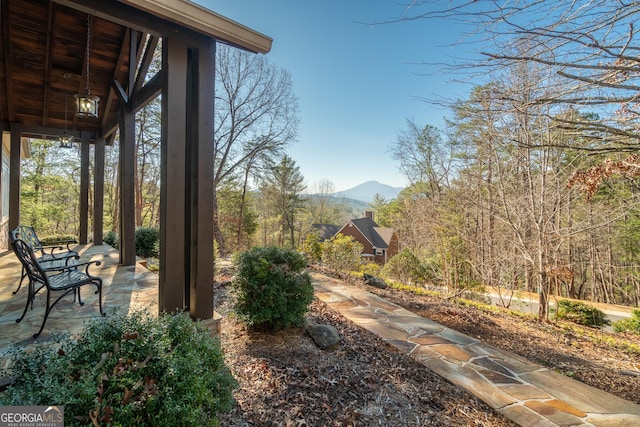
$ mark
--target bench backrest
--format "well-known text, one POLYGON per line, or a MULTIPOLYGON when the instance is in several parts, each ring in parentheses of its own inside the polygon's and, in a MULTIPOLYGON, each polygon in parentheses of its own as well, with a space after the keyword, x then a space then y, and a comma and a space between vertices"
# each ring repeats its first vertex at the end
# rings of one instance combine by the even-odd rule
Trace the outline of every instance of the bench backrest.
POLYGON ((30 244, 19 238, 11 241, 14 252, 23 266, 27 275, 28 275, 30 280, 49 286, 48 279, 44 271, 38 262, 36 257, 30 244))
POLYGON ((10 232, 11 241, 21 240, 28 245, 34 250, 40 250, 43 246, 36 233, 34 228, 31 226, 20 225, 10 232))

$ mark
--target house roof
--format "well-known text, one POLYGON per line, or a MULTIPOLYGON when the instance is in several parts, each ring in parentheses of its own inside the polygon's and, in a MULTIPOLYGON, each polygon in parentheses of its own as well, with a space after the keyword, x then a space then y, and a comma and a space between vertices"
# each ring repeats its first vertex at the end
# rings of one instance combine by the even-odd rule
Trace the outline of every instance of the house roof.
POLYGON ((379 236, 383 239, 387 246, 391 243, 392 238, 395 232, 395 230, 391 228, 383 227, 375 227, 374 230, 379 236))
POLYGON ((380 235, 378 230, 388 230, 381 227, 371 219, 366 217, 364 218, 353 219, 350 221, 374 247, 384 249, 388 248, 388 242, 380 235))
MULTIPOLYGON (((79 138, 82 131, 91 132, 92 138, 112 138, 119 124, 119 107, 117 82, 124 88, 147 86, 143 76, 133 74, 138 66, 147 71, 142 64, 150 60, 147 51, 152 51, 160 36, 173 35, 186 39, 204 36, 251 51, 266 53, 271 49, 272 39, 189 1, 177 0, 1 0, 0 6, 0 124, 5 132, 9 129, 9 123, 20 124, 24 137, 43 138, 56 138, 66 128, 71 136, 79 138), (84 92, 86 84, 86 68, 87 14, 92 16, 92 34, 89 61, 91 94, 100 97, 98 118, 77 118, 74 113, 74 94, 84 92), (137 46, 147 47, 131 52, 131 36, 138 38, 137 46)), ((147 100, 159 91, 159 84, 148 89, 147 100)))
POLYGON ((339 226, 332 224, 320 224, 316 223, 312 225, 312 230, 317 231, 319 235, 322 240, 326 240, 330 239, 335 236, 338 232, 340 228, 339 226))

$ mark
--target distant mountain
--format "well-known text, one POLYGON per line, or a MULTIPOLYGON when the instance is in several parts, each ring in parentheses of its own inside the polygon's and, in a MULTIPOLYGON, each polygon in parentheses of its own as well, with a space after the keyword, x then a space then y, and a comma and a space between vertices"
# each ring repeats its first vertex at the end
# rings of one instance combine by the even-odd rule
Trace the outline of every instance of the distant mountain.
POLYGON ((369 203, 373 202, 375 194, 379 194, 387 200, 395 199, 403 188, 401 187, 394 187, 375 181, 367 181, 352 188, 342 191, 334 193, 334 197, 341 197, 353 199, 369 203))

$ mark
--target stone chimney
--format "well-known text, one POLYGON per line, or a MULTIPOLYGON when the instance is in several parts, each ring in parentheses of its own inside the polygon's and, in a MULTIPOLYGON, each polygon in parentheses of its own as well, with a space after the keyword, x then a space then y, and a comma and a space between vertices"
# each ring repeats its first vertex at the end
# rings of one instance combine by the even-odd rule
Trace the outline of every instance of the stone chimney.
POLYGON ((372 210, 365 210, 365 217, 373 221, 374 219, 374 211, 372 210))

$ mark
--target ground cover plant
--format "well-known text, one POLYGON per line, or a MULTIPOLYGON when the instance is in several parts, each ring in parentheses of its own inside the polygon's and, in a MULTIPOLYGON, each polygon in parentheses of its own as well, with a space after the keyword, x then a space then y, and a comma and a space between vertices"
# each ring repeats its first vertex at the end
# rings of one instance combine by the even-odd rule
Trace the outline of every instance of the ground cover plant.
POLYGON ((632 318, 625 319, 618 321, 613 324, 614 329, 618 332, 628 332, 640 335, 640 309, 634 309, 632 312, 632 318))
POLYGON ((611 323, 606 317, 605 313, 598 309, 588 304, 578 301, 572 301, 564 299, 560 299, 557 303, 556 314, 558 318, 573 322, 584 326, 601 327, 611 323))
POLYGON ((218 426, 218 414, 229 409, 232 402, 231 392, 237 383, 224 363, 219 341, 212 337, 204 325, 193 321, 186 315, 165 315, 158 318, 142 312, 132 314, 111 313, 106 317, 91 321, 77 339, 61 336, 58 342, 39 346, 29 353, 16 349, 13 355, 13 367, 10 374, 17 376, 14 382, 0 397, 0 405, 65 405, 65 425, 172 426, 218 426))

